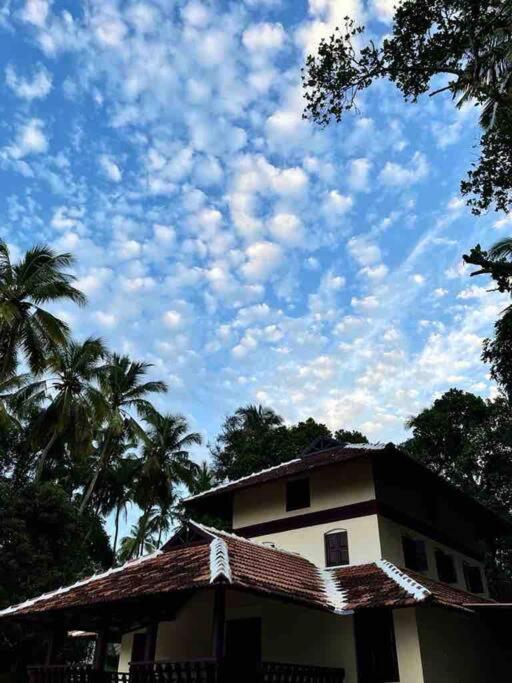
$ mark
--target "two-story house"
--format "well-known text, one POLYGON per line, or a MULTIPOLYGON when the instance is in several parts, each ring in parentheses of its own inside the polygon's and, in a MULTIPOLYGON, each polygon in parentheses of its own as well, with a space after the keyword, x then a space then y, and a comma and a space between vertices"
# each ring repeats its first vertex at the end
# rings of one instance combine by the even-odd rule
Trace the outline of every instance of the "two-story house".
POLYGON ((32 670, 33 680, 63 680, 62 641, 67 630, 80 629, 98 633, 93 668, 81 670, 81 676, 102 670, 108 641, 121 643, 118 671, 109 673, 109 681, 139 680, 300 683, 444 683, 488 683, 511 679, 512 650, 507 637, 511 605, 491 600, 485 574, 485 557, 498 537, 511 531, 510 523, 465 496, 393 446, 330 445, 283 464, 222 485, 184 501, 190 518, 216 518, 225 531, 188 521, 158 553, 3 611, 0 616, 41 629, 49 640, 46 665, 32 670))

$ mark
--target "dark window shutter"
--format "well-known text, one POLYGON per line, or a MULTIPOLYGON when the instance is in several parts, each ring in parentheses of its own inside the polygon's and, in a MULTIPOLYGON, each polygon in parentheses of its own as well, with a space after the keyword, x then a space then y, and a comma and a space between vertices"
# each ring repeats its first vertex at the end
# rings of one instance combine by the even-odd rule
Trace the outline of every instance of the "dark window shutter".
POLYGON ((302 478, 304 479, 293 480, 286 483, 286 510, 291 511, 300 509, 310 507, 310 483, 309 478, 302 478))
POLYGON ((358 682, 363 683, 394 683, 400 680, 399 675, 393 617, 391 610, 383 609, 365 609, 355 612, 354 619, 358 672, 358 682))
POLYGON ((135 633, 133 636, 133 640, 131 658, 131 662, 143 662, 145 658, 146 640, 146 633, 135 633))
POLYGON ((347 531, 343 530, 332 532, 325 534, 325 546, 326 566, 330 567, 349 564, 348 537, 347 531))
POLYGON ((428 569, 428 562, 426 552, 426 546, 424 541, 419 539, 413 539, 407 536, 402 536, 402 543, 404 558, 404 563, 407 568, 417 571, 424 571, 428 569))
POLYGON ((457 575, 454 560, 452 556, 447 554, 440 550, 436 550, 435 554, 436 558, 437 571, 439 580, 446 583, 457 583, 457 575))
POLYGON ((479 567, 470 565, 464 562, 464 573, 467 590, 474 593, 483 593, 484 589, 481 571, 479 567))

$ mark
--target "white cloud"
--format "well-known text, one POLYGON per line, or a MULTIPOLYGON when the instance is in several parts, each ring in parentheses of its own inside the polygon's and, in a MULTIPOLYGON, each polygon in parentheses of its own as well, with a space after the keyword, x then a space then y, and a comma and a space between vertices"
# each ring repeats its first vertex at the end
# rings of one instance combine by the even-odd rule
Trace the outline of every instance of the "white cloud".
POLYGON ((5 77, 6 83, 18 97, 29 100, 36 99, 40 99, 46 97, 50 91, 52 86, 52 78, 50 73, 42 66, 39 67, 37 73, 35 73, 32 79, 26 79, 17 75, 16 71, 12 65, 8 65, 5 70, 5 77))
POLYGON ((394 10, 396 6, 400 4, 400 0, 372 0, 370 7, 371 10, 379 20, 388 23, 392 21, 394 14, 394 10))
POLYGON ((244 45, 248 50, 259 54, 263 51, 275 51, 281 48, 286 39, 286 35, 281 24, 273 24, 266 22, 252 25, 243 32, 242 41, 244 45))
POLYGON ((397 163, 388 161, 379 174, 379 179, 382 184, 389 187, 406 187, 422 180, 427 176, 429 168, 427 160, 424 154, 420 152, 416 152, 407 167, 397 163))
POLYGON ((281 264, 283 257, 283 253, 281 247, 274 243, 266 241, 260 241, 249 246, 246 251, 247 262, 242 267, 242 272, 246 279, 252 282, 266 281, 281 264))
POLYGON ((413 283, 418 285, 422 285, 424 284, 426 280, 424 276, 420 274, 412 274, 410 278, 413 283))
POLYGON ((26 22, 39 27, 44 27, 49 11, 49 2, 46 0, 27 0, 21 14, 21 18, 26 22))
POLYGON ((170 310, 165 313, 163 317, 163 321, 166 326, 171 329, 176 329, 182 326, 183 320, 181 313, 175 310, 170 310))
POLYGON ((381 251, 377 244, 364 237, 353 237, 348 241, 347 245, 349 252, 360 265, 368 266, 381 260, 381 251))
POLYGON ((8 155, 15 159, 20 159, 29 155, 45 153, 48 148, 48 141, 44 132, 44 123, 41 119, 33 118, 22 125, 18 131, 15 144, 10 147, 6 148, 8 155))
POLYGON ((443 288, 436 288, 433 293, 436 298, 441 298, 447 295, 449 291, 443 288))
POLYGON ((116 163, 110 156, 106 155, 101 155, 99 159, 100 166, 108 178, 112 181, 117 183, 122 180, 122 171, 116 163))
POLYGON ((304 239, 304 232, 302 224, 300 220, 295 214, 289 213, 278 213, 272 217, 269 223, 269 231, 274 238, 280 242, 290 245, 297 245, 302 243, 304 239))
POLYGON ((353 201, 352 197, 342 194, 336 190, 332 190, 327 193, 323 207, 326 213, 339 216, 344 214, 351 209, 353 205, 353 201))
POLYGON ((359 158, 357 159, 353 159, 349 164, 349 168, 348 183, 350 188, 354 191, 367 191, 369 188, 369 176, 372 164, 367 158, 359 158))

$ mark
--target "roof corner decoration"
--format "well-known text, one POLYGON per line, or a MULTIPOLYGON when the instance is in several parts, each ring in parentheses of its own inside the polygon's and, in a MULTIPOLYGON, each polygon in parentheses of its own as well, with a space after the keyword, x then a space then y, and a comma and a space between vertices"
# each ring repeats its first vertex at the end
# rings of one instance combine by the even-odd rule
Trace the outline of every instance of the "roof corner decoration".
POLYGON ((229 559, 229 555, 227 543, 221 538, 216 537, 211 541, 210 548, 210 583, 212 584, 224 581, 232 584, 232 577, 229 559))
POLYGON ((392 579, 401 587, 415 599, 418 601, 422 601, 431 595, 431 592, 425 587, 416 581, 389 561, 381 559, 376 562, 376 564, 386 575, 392 579))
POLYGON ((346 610, 347 600, 346 592, 340 589, 337 584, 334 575, 327 569, 320 569, 319 567, 318 572, 324 587, 324 591, 328 602, 336 614, 341 615, 348 615, 353 614, 353 610, 346 610))

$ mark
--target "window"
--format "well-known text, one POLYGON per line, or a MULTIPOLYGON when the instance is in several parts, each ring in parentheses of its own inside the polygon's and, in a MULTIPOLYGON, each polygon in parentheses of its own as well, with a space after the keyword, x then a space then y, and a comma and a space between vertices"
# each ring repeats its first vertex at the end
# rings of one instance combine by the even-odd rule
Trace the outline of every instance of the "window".
POLYGON ((474 566, 464 563, 464 574, 467 590, 473 593, 483 593, 484 589, 481 571, 478 566, 474 566))
POLYGON ((133 640, 131 656, 131 662, 141 662, 145 661, 146 641, 147 637, 146 633, 135 633, 133 636, 133 640))
POLYGON ((286 487, 286 511, 292 511, 309 507, 310 505, 310 485, 309 478, 304 478, 287 482, 286 487))
POLYGON ((402 536, 402 545, 403 549, 405 566, 410 569, 418 571, 426 571, 428 568, 428 561, 427 559, 425 541, 418 539, 414 539, 407 536, 402 536))
POLYGON ((394 683, 400 680, 399 676, 393 618, 391 610, 382 609, 366 609, 355 612, 354 619, 358 674, 358 680, 362 683, 394 683))
POLYGON ((349 564, 348 535, 346 530, 334 530, 325 534, 325 549, 326 567, 331 567, 349 564))
POLYGON ((454 560, 452 556, 445 553, 438 548, 435 553, 438 577, 440 581, 447 583, 457 583, 457 575, 454 560))

